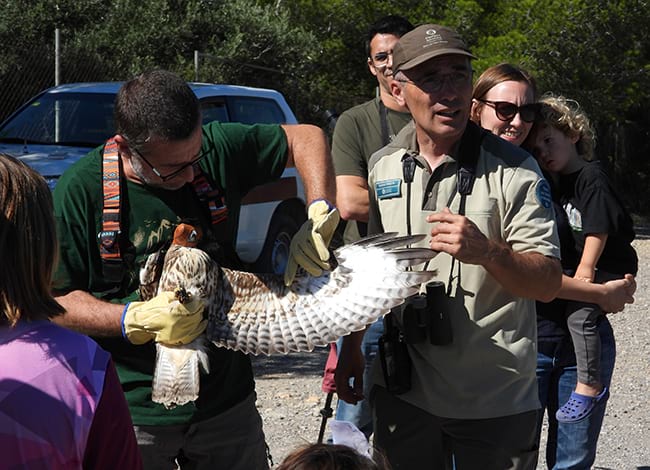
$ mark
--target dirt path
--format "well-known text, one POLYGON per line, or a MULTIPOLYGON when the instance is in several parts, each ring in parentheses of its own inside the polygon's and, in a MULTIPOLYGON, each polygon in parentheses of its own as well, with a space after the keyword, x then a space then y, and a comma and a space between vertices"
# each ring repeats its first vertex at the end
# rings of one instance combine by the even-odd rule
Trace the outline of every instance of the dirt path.
MULTIPOLYGON (((601 433, 594 469, 607 470, 650 470, 650 314, 650 239, 646 230, 640 230, 641 234, 634 243, 640 257, 640 272, 637 280, 638 286, 635 304, 628 306, 622 314, 611 316, 617 343, 617 360, 606 417, 601 433)), ((324 405, 326 395, 320 390, 324 365, 327 357, 327 349, 321 349, 309 354, 296 354, 283 357, 255 358, 254 363, 257 385, 258 405, 264 421, 264 428, 275 464, 279 463, 286 454, 297 446, 317 440, 321 419, 319 412, 324 405)), ((545 468, 542 455, 538 469, 545 468)))

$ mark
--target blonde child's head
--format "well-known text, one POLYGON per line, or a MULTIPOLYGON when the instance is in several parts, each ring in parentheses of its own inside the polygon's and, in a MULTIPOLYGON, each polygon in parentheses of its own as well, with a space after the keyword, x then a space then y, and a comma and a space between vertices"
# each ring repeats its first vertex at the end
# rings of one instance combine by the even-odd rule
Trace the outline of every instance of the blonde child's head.
POLYGON ((589 119, 577 101, 566 98, 561 96, 548 93, 543 95, 540 101, 541 105, 540 112, 540 121, 535 123, 533 130, 531 132, 532 135, 539 126, 551 126, 562 132, 565 135, 572 138, 577 138, 576 145, 577 152, 584 160, 589 161, 593 160, 594 156, 594 149, 596 142, 595 133, 589 119))

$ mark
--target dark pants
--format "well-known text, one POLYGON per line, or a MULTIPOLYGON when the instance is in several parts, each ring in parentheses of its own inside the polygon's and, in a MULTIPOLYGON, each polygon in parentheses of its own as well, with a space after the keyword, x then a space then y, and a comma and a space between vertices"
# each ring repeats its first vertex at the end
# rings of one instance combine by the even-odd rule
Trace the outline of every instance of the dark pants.
MULTIPOLYGON (((601 350, 601 344, 598 326, 604 314, 598 305, 578 302, 571 301, 567 302, 567 323, 574 347, 577 365, 577 380, 583 384, 594 385, 601 382, 601 368, 600 364, 601 350)), ((594 282, 602 283, 610 280, 623 278, 621 276, 598 270, 594 282)))
POLYGON ((536 431, 537 410, 509 416, 486 419, 453 419, 434 416, 390 394, 383 387, 374 387, 371 396, 375 422, 375 445, 388 459, 394 470, 409 469, 458 470, 535 470, 537 456, 536 431))
POLYGON ((213 418, 189 425, 157 426, 134 426, 145 469, 178 470, 265 470, 269 468, 266 453, 266 446, 262 426, 262 420, 255 405, 256 393, 251 393, 245 400, 213 418))

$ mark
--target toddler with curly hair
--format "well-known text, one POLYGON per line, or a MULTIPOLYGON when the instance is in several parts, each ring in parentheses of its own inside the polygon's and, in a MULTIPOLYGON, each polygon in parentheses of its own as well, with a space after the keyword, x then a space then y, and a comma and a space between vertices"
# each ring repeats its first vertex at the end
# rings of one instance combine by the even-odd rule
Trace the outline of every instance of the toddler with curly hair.
MULTIPOLYGON (((636 273, 638 266, 637 254, 631 244, 635 236, 632 220, 598 161, 593 161, 595 141, 595 135, 588 118, 577 102, 560 96, 546 95, 541 98, 540 118, 534 125, 524 145, 535 157, 542 168, 555 184, 555 196, 566 213, 573 237, 574 249, 572 254, 563 248, 563 258, 570 257, 574 261, 568 263, 575 266, 574 278, 587 282, 603 282, 624 277, 624 273, 636 273)), ((567 324, 574 345, 578 375, 577 385, 569 400, 555 413, 559 422, 575 422, 586 418, 598 404, 607 400, 610 391, 602 384, 600 366, 600 339, 597 326, 602 319, 603 312, 597 305, 572 301, 567 306, 567 324)), ((566 267, 568 260, 564 259, 563 263, 566 267)))

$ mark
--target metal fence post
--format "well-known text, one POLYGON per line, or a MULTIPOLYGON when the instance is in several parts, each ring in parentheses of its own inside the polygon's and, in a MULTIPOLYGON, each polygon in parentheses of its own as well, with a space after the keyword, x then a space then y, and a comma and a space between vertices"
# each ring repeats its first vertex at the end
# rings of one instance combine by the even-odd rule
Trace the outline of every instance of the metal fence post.
POLYGON ((199 52, 198 50, 194 50, 194 64, 195 74, 194 81, 197 82, 199 81, 198 76, 199 78, 199 52))
POLYGON ((60 84, 60 29, 56 27, 55 32, 55 70, 54 85, 57 86, 60 84))

